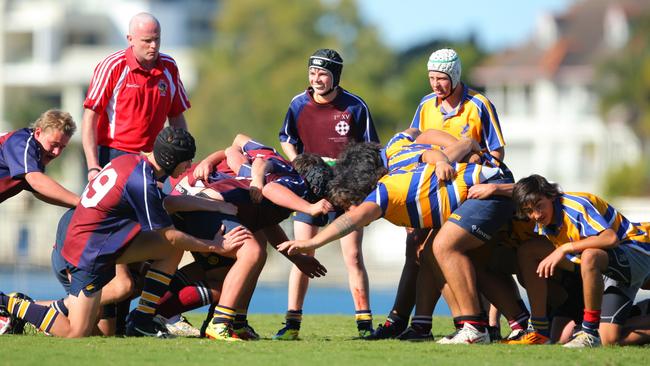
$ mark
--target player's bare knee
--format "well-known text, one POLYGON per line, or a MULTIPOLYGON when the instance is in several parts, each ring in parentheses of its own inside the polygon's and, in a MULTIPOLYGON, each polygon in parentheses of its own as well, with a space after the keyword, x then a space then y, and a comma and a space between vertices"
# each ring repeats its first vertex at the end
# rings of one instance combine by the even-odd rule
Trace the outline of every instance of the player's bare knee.
POLYGON ((591 248, 583 251, 581 257, 581 268, 583 271, 587 270, 591 270, 602 267, 603 262, 606 266, 607 260, 607 253, 600 249, 595 249, 591 248))

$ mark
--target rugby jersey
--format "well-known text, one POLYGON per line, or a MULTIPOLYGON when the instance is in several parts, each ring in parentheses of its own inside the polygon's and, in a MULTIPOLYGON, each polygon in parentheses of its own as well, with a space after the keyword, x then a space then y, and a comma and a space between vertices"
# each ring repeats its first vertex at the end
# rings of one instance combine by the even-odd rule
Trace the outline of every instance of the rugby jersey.
POLYGON ((439 228, 448 218, 467 198, 467 194, 470 187, 476 184, 483 183, 491 179, 501 178, 503 173, 500 169, 476 164, 456 163, 452 165, 457 173, 456 177, 452 180, 440 183, 435 175, 435 164, 421 164, 414 168, 407 170, 393 170, 379 180, 376 189, 367 196, 364 202, 372 202, 381 207, 383 217, 394 224, 400 226, 418 228, 439 228))
POLYGON ((463 85, 463 94, 459 104, 453 111, 446 111, 442 109, 441 102, 434 92, 423 97, 416 111, 410 126, 421 130, 434 129, 444 131, 457 138, 465 137, 472 138, 480 144, 481 148, 493 151, 505 146, 505 142, 502 133, 496 109, 486 97, 474 90, 463 85))
POLYGON ((158 61, 150 71, 142 68, 136 60, 131 47, 110 55, 96 66, 84 103, 84 108, 93 110, 100 115, 97 124, 97 144, 132 153, 147 152, 151 151, 156 137, 162 129, 167 118, 177 116, 191 107, 182 83, 175 61, 168 55, 160 53, 158 61))
POLYGON ((299 154, 305 152, 315 153, 323 157, 336 159, 350 141, 361 142, 380 142, 368 107, 360 97, 340 88, 337 96, 332 102, 323 104, 317 103, 313 98, 313 89, 309 88, 304 92, 296 96, 292 100, 279 133, 280 142, 287 142, 295 146, 299 154))
POLYGON ((42 154, 40 144, 36 141, 32 129, 25 128, 6 133, 0 133, 0 203, 24 190, 33 190, 24 178, 27 173, 34 172, 45 172, 45 167, 41 160, 42 154))
MULTIPOLYGON (((557 247, 566 243, 578 241, 598 234, 607 229, 613 229, 619 241, 617 245, 625 245, 646 255, 650 255, 650 223, 632 223, 604 200, 596 195, 580 192, 568 192, 560 195, 553 203, 553 216, 552 223, 546 226, 536 225, 535 229, 541 235, 545 235, 557 247)), ((579 254, 566 256, 571 260, 580 263, 579 254)))

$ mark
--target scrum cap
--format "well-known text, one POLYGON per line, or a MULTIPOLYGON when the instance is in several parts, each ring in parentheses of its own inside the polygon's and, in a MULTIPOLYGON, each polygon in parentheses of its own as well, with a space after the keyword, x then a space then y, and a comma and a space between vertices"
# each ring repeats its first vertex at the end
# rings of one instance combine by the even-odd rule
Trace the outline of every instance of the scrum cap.
POLYGON ((191 160, 195 157, 196 148, 194 139, 187 130, 174 128, 167 126, 158 135, 154 143, 153 152, 156 163, 164 170, 167 175, 171 175, 177 165, 182 162, 191 160))
POLYGON ((318 49, 309 59, 308 64, 308 68, 314 67, 328 71, 332 75, 333 81, 333 87, 339 86, 340 78, 343 66, 343 61, 340 55, 335 50, 329 49, 318 49))
POLYGON ((452 88, 454 88, 460 83, 461 69, 461 62, 457 53, 452 49, 441 49, 432 53, 428 59, 427 66, 428 71, 438 71, 447 74, 451 80, 452 84, 452 88))

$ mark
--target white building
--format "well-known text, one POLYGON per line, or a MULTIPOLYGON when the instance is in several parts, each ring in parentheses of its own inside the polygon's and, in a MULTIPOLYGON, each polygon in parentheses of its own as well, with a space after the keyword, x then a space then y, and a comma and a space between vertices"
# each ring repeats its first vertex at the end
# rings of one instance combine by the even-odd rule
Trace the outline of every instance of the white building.
POLYGON ((622 48, 629 41, 631 17, 650 10, 650 3, 639 1, 581 0, 577 2, 563 14, 557 15, 544 14, 538 20, 536 30, 527 42, 518 47, 493 55, 476 69, 471 79, 474 83, 485 87, 486 94, 497 108, 506 142, 506 161, 518 179, 536 172, 560 183, 565 190, 601 192, 603 179, 608 170, 620 163, 637 161, 641 153, 639 140, 622 120, 605 120, 599 114, 594 83, 596 64, 605 57, 622 48))
MULTIPOLYGON (((128 21, 136 13, 145 11, 154 14, 162 24, 162 40, 161 51, 172 55, 177 61, 184 84, 189 90, 196 84, 197 74, 191 53, 198 45, 209 42, 212 36, 211 26, 217 9, 217 0, 0 0, 0 131, 9 131, 11 127, 8 122, 8 111, 20 100, 45 100, 49 107, 58 107, 71 113, 79 127, 74 139, 78 143, 68 148, 57 163, 65 167, 65 173, 55 177, 65 186, 75 191, 81 191, 86 178, 80 141, 80 124, 86 90, 96 64, 111 53, 127 46, 128 21)), ((31 194, 24 193, 0 204, 0 263, 13 263, 17 253, 21 264, 48 264, 58 220, 63 210, 53 206, 35 202, 31 194)), ((25 126, 33 121, 11 121, 25 126)))

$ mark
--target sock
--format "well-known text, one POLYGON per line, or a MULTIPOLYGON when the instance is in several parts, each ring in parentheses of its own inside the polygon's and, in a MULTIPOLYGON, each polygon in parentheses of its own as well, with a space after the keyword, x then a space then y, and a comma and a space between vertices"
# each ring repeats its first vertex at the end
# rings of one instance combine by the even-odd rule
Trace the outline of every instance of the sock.
POLYGON ((54 307, 39 305, 26 300, 13 297, 9 297, 0 293, 0 305, 4 305, 9 313, 16 317, 21 319, 33 325, 42 331, 48 333, 59 313, 54 307))
POLYGON ((463 326, 463 324, 459 318, 462 318, 460 317, 454 317, 453 320, 454 325, 455 329, 456 330, 460 330, 463 326))
POLYGON ((188 286, 189 286, 193 285, 193 281, 192 281, 181 271, 177 271, 174 275, 170 283, 169 287, 169 291, 174 292, 172 293, 177 293, 182 289, 188 286))
POLYGON ((68 317, 69 311, 64 302, 64 299, 61 299, 54 302, 50 305, 52 307, 58 312, 62 314, 67 317, 68 317))
POLYGON ((200 281, 190 286, 186 286, 175 293, 169 290, 161 299, 157 312, 159 314, 166 318, 170 318, 175 315, 201 307, 212 303, 211 291, 205 283, 200 281))
POLYGON ((214 316, 212 320, 212 324, 217 324, 221 323, 230 325, 233 323, 236 313, 235 309, 230 308, 222 305, 216 305, 214 312, 214 316))
POLYGON ((238 309, 236 313, 233 324, 233 328, 235 329, 239 329, 244 327, 248 324, 247 321, 247 310, 245 309, 238 309))
POLYGON ((288 310, 285 316, 286 326, 291 329, 294 329, 299 330, 301 325, 302 317, 302 310, 288 310))
POLYGON ((357 329, 360 330, 372 330, 372 314, 371 310, 357 310, 355 313, 355 318, 357 325, 357 329))
POLYGON ((431 332, 432 324, 432 316, 414 315, 411 321, 411 328, 420 333, 426 334, 431 332))
POLYGON ((471 325, 480 332, 485 332, 488 325, 487 317, 484 315, 475 315, 471 316, 463 316, 457 317, 459 321, 460 325, 464 326, 465 322, 471 325))
POLYGON ((130 312, 131 299, 127 299, 116 304, 116 330, 115 335, 125 335, 126 329, 126 320, 130 312))
POLYGON ((151 318, 156 312, 161 297, 167 292, 172 276, 163 272, 153 269, 149 269, 145 276, 143 290, 138 305, 133 313, 134 321, 145 321, 151 318))
POLYGON ((530 325, 534 331, 535 330, 538 333, 544 336, 549 337, 550 335, 550 326, 549 321, 547 317, 531 317, 530 320, 530 325))
POLYGON ((117 305, 115 304, 109 304, 102 306, 102 314, 100 318, 103 319, 113 319, 116 317, 117 309, 117 305))
POLYGON ((512 330, 524 330, 527 328, 530 316, 530 314, 526 311, 525 311, 516 316, 513 320, 508 320, 509 325, 512 330))
POLYGON ((407 324, 409 319, 408 320, 409 316, 405 318, 400 316, 397 312, 393 310, 387 317, 386 321, 385 326, 390 326, 391 324, 400 325, 407 324))
POLYGON ((600 321, 600 317, 601 311, 599 310, 590 310, 584 309, 584 313, 582 325, 582 330, 585 332, 597 337, 599 336, 598 330, 600 321))

